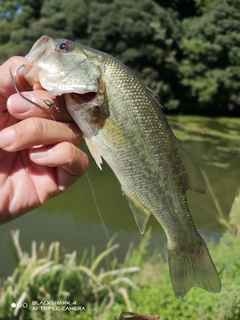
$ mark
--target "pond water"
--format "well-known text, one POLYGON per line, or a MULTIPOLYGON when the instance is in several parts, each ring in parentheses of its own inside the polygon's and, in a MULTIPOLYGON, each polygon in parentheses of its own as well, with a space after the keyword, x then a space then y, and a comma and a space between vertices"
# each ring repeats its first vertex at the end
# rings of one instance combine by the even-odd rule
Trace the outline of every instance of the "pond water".
MULTIPOLYGON (((97 252, 105 248, 109 238, 117 234, 115 242, 119 242, 120 248, 115 252, 119 259, 123 259, 131 242, 138 244, 142 237, 139 233, 136 223, 125 199, 122 195, 120 185, 107 165, 103 164, 103 171, 100 171, 92 159, 92 165, 88 173, 88 178, 86 175, 67 191, 59 196, 50 200, 41 207, 10 223, 1 226, 0 239, 0 254, 1 258, 0 271, 0 279, 11 275, 15 265, 14 255, 12 251, 10 230, 20 229, 20 243, 23 250, 30 252, 31 242, 35 239, 39 245, 43 240, 47 245, 54 241, 59 241, 66 252, 77 250, 79 257, 84 248, 95 247, 97 252), (94 193, 94 197, 89 183, 89 179, 94 193)), ((240 119, 218 118, 181 117, 168 117, 173 130, 197 166, 207 178, 207 187, 212 187, 223 213, 227 216, 236 193, 240 184, 240 136, 239 132, 240 124, 240 119)), ((208 188, 205 195, 188 191, 188 199, 194 221, 196 226, 205 239, 213 238, 218 240, 224 231, 224 227, 218 222, 218 212, 208 188)), ((152 229, 151 248, 163 250, 166 245, 166 240, 163 230, 152 216, 148 224, 152 229)), ((84 142, 82 148, 86 150, 84 142)))

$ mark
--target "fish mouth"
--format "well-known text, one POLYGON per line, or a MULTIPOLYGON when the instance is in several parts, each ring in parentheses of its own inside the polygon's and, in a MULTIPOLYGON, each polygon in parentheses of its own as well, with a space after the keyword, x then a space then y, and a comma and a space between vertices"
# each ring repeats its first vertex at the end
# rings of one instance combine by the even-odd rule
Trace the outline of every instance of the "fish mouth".
POLYGON ((37 65, 37 61, 38 61, 48 53, 46 53, 47 51, 48 45, 54 41, 53 39, 47 36, 42 36, 33 46, 30 51, 25 57, 26 61, 28 62, 24 65, 23 74, 24 77, 30 85, 34 86, 35 85, 40 86, 39 77, 39 73, 40 69, 37 65))
POLYGON ((43 57, 46 52, 46 50, 50 43, 51 43, 54 41, 51 37, 44 35, 34 44, 30 51, 25 57, 26 61, 27 59, 28 64, 32 64, 38 60, 43 57))
POLYGON ((24 77, 28 83, 32 86, 36 86, 41 87, 39 80, 39 73, 40 69, 33 63, 28 63, 24 65, 23 74, 24 77))
POLYGON ((67 100, 70 96, 71 100, 74 100, 76 104, 80 106, 81 105, 90 102, 97 96, 97 92, 88 92, 83 94, 75 93, 69 93, 63 94, 63 95, 65 102, 66 106, 67 104, 67 100))

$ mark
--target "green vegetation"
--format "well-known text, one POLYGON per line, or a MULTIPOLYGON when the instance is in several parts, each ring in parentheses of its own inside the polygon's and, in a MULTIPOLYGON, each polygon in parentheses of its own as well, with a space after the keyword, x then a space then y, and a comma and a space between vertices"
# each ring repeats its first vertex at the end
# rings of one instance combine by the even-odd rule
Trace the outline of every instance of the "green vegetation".
POLYGON ((44 34, 54 37, 65 37, 101 50, 110 53, 133 69, 159 96, 165 109, 188 113, 229 114, 234 115, 240 113, 240 55, 239 46, 240 12, 240 0, 175 0, 171 1, 143 0, 134 1, 124 0, 34 0, 5 0, 0 2, 0 40, 1 62, 14 55, 25 55, 36 40, 44 34))
POLYGON ((83 320, 96 319, 116 319, 124 311, 132 311, 142 314, 158 314, 163 320, 181 319, 202 320, 238 320, 240 316, 240 275, 239 258, 240 236, 240 194, 236 195, 227 221, 220 214, 220 220, 228 229, 217 244, 211 240, 209 248, 220 275, 222 283, 222 292, 218 294, 213 294, 198 288, 194 288, 180 301, 175 298, 172 290, 166 257, 163 251, 150 254, 148 245, 151 235, 149 231, 143 238, 142 242, 138 248, 130 247, 124 261, 120 263, 114 253, 118 246, 113 244, 114 238, 109 244, 105 251, 97 256, 85 250, 79 260, 74 252, 70 254, 62 254, 59 243, 52 243, 47 250, 42 243, 37 250, 36 242, 32 243, 31 255, 22 251, 19 242, 19 234, 16 230, 12 235, 14 246, 19 262, 12 276, 5 280, 0 287, 0 319, 8 320, 13 319, 25 320, 32 319, 55 319, 59 320, 70 319, 79 319, 83 320), (40 306, 34 311, 32 301, 64 301, 77 301, 72 307, 80 306, 83 310, 77 311, 65 311, 41 310, 40 306), (30 307, 17 309, 10 306, 12 302, 27 303, 30 307), (13 318, 13 312, 17 314, 13 318))

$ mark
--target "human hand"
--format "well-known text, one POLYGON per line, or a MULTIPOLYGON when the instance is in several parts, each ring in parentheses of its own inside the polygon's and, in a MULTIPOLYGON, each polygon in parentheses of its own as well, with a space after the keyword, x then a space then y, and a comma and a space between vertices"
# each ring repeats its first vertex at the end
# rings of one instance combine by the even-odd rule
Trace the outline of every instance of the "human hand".
MULTIPOLYGON (((87 155, 78 148, 82 135, 80 130, 66 111, 63 99, 59 98, 56 103, 60 106, 60 114, 53 107, 50 111, 46 111, 26 101, 15 92, 13 81, 14 73, 20 65, 26 62, 23 57, 12 57, 0 67, 0 224, 5 223, 39 206, 49 198, 58 194, 75 182, 89 167, 89 161, 87 155), (57 121, 53 121, 52 115, 57 121)), ((31 100, 39 104, 44 106, 43 99, 53 100, 45 90, 37 90, 22 93, 31 100)), ((19 91, 23 92, 29 89, 29 85, 24 79, 20 71, 17 77, 17 84, 19 91)))

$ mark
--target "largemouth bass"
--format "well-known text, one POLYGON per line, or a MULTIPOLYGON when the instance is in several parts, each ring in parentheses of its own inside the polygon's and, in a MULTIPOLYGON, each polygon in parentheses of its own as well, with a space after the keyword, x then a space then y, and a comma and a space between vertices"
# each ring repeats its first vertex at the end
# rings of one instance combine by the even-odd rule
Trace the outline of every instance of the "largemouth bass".
POLYGON ((186 194, 187 189, 205 193, 205 185, 199 172, 174 135, 162 111, 161 106, 155 96, 133 72, 113 57, 107 54, 65 39, 53 39, 47 36, 42 36, 34 45, 26 57, 27 62, 24 68, 24 76, 31 85, 38 83, 49 92, 52 97, 63 95, 67 110, 84 134, 88 147, 100 168, 103 157, 118 178, 140 231, 143 235, 150 215, 154 216, 164 229, 168 242, 168 260, 173 289, 177 298, 181 299, 194 285, 212 292, 220 292, 221 285, 217 272, 206 245, 194 226, 187 201, 186 194))

